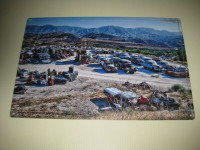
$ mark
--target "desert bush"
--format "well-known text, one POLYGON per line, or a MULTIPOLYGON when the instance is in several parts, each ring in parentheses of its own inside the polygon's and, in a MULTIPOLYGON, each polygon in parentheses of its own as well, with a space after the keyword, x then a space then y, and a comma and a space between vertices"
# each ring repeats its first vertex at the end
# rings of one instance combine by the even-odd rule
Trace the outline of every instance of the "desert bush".
POLYGON ((171 89, 176 92, 180 91, 181 90, 185 89, 182 85, 178 84, 174 84, 176 85, 173 85, 171 89))
POLYGON ((188 91, 187 89, 187 92, 190 96, 192 93, 191 89, 190 88, 188 91))
POLYGON ((159 78, 159 74, 157 75, 151 75, 151 77, 159 78))
POLYGON ((179 90, 179 94, 180 93, 184 95, 187 95, 188 93, 186 89, 184 88, 183 88, 179 90))
POLYGON ((189 89, 188 91, 186 88, 179 84, 176 84, 172 86, 171 90, 177 92, 178 92, 183 95, 186 96, 187 95, 191 95, 191 90, 189 89))

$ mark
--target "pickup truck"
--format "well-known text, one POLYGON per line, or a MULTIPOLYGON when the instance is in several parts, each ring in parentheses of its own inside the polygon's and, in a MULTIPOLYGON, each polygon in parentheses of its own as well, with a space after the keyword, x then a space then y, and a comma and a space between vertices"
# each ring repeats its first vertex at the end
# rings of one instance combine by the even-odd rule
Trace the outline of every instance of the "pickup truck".
POLYGON ((109 61, 105 61, 103 65, 103 69, 107 72, 117 72, 117 67, 115 67, 114 63, 113 63, 109 61))
POLYGON ((125 59, 121 59, 118 61, 118 65, 117 63, 118 68, 122 70, 127 73, 134 74, 137 70, 138 72, 138 68, 132 65, 131 62, 131 61, 125 59))

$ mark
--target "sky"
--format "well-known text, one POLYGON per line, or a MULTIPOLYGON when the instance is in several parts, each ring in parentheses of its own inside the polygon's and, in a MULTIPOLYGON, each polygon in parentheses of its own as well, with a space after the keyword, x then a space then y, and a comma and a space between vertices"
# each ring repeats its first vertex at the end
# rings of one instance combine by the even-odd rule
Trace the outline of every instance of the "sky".
POLYGON ((93 28, 105 26, 110 25, 114 26, 118 26, 126 28, 136 28, 141 27, 152 28, 158 30, 166 30, 170 32, 182 32, 182 30, 180 24, 180 20, 176 18, 148 18, 130 17, 59 17, 55 18, 29 18, 27 21, 27 25, 38 25, 40 26, 50 24, 48 25, 63 26, 72 26, 88 28, 93 28))

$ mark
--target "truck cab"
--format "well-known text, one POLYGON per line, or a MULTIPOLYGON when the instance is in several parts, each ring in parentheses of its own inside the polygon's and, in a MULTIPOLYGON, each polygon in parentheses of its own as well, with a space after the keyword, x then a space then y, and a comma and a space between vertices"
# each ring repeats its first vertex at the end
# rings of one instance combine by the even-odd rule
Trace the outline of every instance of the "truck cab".
POLYGON ((120 61, 119 59, 118 65, 117 63, 118 68, 124 71, 124 72, 133 74, 134 73, 138 70, 138 68, 132 65, 131 62, 131 61, 123 59, 121 59, 120 61))

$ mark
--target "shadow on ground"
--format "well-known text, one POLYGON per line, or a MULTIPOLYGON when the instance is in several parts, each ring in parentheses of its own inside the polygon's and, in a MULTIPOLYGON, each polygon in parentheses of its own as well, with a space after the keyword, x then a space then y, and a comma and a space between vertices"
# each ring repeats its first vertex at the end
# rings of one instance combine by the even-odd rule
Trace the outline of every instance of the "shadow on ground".
POLYGON ((56 60, 55 65, 78 65, 78 63, 73 60, 68 60, 70 61, 57 61, 56 60))
POLYGON ((110 107, 109 103, 108 103, 106 98, 95 98, 91 99, 91 103, 92 101, 99 109, 107 107, 110 107))

